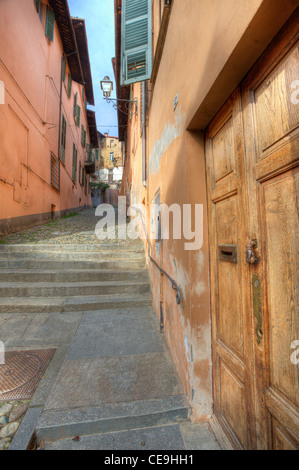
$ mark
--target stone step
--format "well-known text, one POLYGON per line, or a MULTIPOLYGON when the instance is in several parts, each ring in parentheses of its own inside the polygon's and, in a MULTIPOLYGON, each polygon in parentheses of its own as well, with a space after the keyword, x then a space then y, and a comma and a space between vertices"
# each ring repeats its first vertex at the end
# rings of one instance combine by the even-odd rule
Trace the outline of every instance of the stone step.
POLYGON ((141 307, 150 306, 152 303, 152 298, 150 293, 145 294, 126 295, 122 294, 90 296, 73 296, 69 298, 61 297, 52 298, 46 297, 32 297, 22 298, 8 297, 0 298, 0 313, 45 313, 58 312, 62 313, 69 312, 79 312, 120 308, 141 307))
POLYGON ((126 403, 116 403, 105 405, 98 407, 64 410, 44 411, 37 424, 36 431, 36 436, 39 441, 43 440, 47 442, 56 441, 60 439, 72 438, 75 436, 85 436, 93 434, 107 433, 166 425, 188 421, 189 415, 189 407, 186 399, 184 395, 176 395, 157 399, 140 400, 126 403))
POLYGON ((91 252, 107 252, 105 251, 122 252, 122 251, 129 252, 144 253, 144 247, 142 243, 100 243, 100 241, 98 245, 94 244, 80 244, 76 245, 70 244, 56 244, 58 245, 50 244, 37 244, 33 245, 23 244, 12 245, 10 244, 4 245, 0 245, 0 253, 27 253, 34 252, 32 253, 43 252, 78 252, 82 253, 91 252))
POLYGON ((59 283, 51 282, 28 283, 27 278, 25 282, 0 282, 0 297, 60 297, 100 295, 117 294, 130 294, 132 295, 150 293, 150 286, 148 281, 144 281, 136 280, 132 282, 128 281, 77 282, 63 282, 59 283))
POLYGON ((127 252, 109 251, 101 252, 97 251, 93 252, 60 252, 56 251, 52 252, 46 251, 44 252, 24 252, 20 253, 16 252, 0 252, 0 262, 3 260, 24 260, 31 259, 39 261, 49 260, 72 261, 97 261, 120 260, 142 260, 144 263, 145 257, 144 253, 138 252, 127 252))
POLYGON ((41 269, 29 270, 24 269, 12 270, 8 269, 4 271, 0 271, 0 282, 32 282, 36 283, 41 282, 80 282, 113 281, 148 281, 148 274, 146 270, 133 270, 129 271, 121 270, 96 270, 78 269, 76 270, 72 269, 68 270, 66 269, 58 271, 56 270, 45 270, 41 269))
POLYGON ((48 451, 59 450, 72 451, 85 450, 96 451, 101 450, 106 452, 105 462, 110 465, 119 465, 129 466, 133 468, 137 466, 139 462, 144 465, 146 462, 150 464, 163 464, 162 456, 174 464, 181 464, 192 463, 192 455, 187 457, 184 451, 189 450, 184 441, 185 434, 181 432, 181 427, 190 423, 176 423, 171 424, 106 433, 83 436, 78 440, 70 438, 47 442, 43 445, 42 449, 48 451), (139 456, 126 453, 123 451, 138 451, 139 456), (173 453, 169 456, 165 455, 166 450, 173 453), (148 451, 148 455, 144 455, 144 451, 148 451), (159 452, 157 456, 157 451, 162 451, 163 453, 159 452), (110 451, 108 455, 106 451, 110 451))
POLYGON ((43 269, 50 270, 83 269, 89 270, 93 269, 98 270, 116 270, 120 269, 125 270, 139 270, 146 269, 144 259, 136 259, 132 258, 119 260, 115 259, 114 260, 84 261, 66 261, 62 259, 58 260, 46 259, 23 259, 19 257, 18 259, 12 259, 8 258, 0 260, 0 272, 9 269, 43 269))

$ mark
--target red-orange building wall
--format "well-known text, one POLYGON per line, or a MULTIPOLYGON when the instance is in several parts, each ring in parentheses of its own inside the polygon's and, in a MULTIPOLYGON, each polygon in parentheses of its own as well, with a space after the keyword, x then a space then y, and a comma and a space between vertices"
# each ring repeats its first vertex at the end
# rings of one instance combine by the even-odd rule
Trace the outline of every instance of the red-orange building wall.
POLYGON ((86 192, 79 182, 79 161, 83 165, 86 151, 81 144, 81 125, 83 124, 87 132, 87 144, 90 140, 82 92, 83 86, 73 81, 70 99, 67 95, 68 65, 66 67, 66 80, 62 87, 62 103, 61 110, 67 120, 65 163, 60 165, 60 192, 51 186, 51 151, 58 159, 59 153, 59 128, 61 73, 63 50, 62 42, 56 21, 53 42, 45 36, 47 1, 43 1, 41 19, 33 0, 1 0, 0 5, 0 79, 5 85, 5 103, 0 105, 0 234, 19 229, 49 219, 54 210, 56 216, 75 209, 91 205, 90 190, 86 192), (78 103, 81 109, 80 127, 76 126, 73 114, 75 92, 78 93, 78 103), (73 143, 77 149, 77 174, 76 183, 72 181, 73 143))

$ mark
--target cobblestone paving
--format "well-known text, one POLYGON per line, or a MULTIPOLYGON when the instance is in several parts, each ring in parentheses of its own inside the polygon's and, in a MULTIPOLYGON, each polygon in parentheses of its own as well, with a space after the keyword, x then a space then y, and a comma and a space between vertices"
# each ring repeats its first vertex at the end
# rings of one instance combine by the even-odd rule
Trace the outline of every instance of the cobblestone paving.
MULTIPOLYGON (((59 220, 55 220, 42 225, 36 226, 32 228, 6 236, 0 238, 0 244, 51 244, 55 245, 60 244, 96 244, 113 242, 113 238, 108 238, 112 233, 111 229, 105 232, 107 235, 104 240, 99 240, 95 233, 96 224, 100 221, 100 217, 95 217, 95 209, 91 209, 80 213, 75 213, 70 216, 67 216, 59 220)), ((119 225, 116 232, 116 237, 125 235, 125 226, 119 225)), ((118 243, 125 243, 125 240, 120 239, 118 243)))
POLYGON ((30 401, 26 400, 22 400, 20 401, 14 401, 0 402, 0 451, 7 450, 11 442, 23 419, 25 413, 29 407, 30 401))

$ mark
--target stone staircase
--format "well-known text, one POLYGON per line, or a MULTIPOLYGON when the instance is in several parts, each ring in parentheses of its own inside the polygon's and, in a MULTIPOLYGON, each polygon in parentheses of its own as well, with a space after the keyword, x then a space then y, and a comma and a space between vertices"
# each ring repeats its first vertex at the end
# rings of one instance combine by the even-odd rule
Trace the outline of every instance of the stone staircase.
MULTIPOLYGON (((151 307, 152 297, 145 262, 144 248, 141 242, 115 243, 93 245, 0 245, 0 314, 11 316, 19 315, 21 323, 23 315, 56 315, 57 321, 54 328, 60 329, 59 319, 63 319, 64 315, 81 315, 81 319, 67 350, 67 354, 60 363, 43 403, 39 403, 42 413, 35 427, 37 438, 46 442, 45 448, 75 448, 79 446, 87 448, 107 448, 107 442, 114 442, 113 448, 124 449, 129 441, 132 449, 157 447, 163 449, 185 448, 180 426, 188 421, 189 407, 164 337, 160 332, 158 321, 151 307), (71 439, 75 436, 80 436, 80 444, 71 439), (140 439, 145 442, 140 448, 140 439)), ((45 347, 56 347, 49 340, 45 347)))

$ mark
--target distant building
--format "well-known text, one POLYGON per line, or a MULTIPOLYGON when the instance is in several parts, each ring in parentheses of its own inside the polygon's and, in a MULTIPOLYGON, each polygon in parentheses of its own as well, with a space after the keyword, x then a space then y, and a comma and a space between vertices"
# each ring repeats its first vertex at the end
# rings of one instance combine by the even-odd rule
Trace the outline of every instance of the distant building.
POLYGON ((5 100, 0 106, 0 235, 21 229, 91 205, 89 175, 95 170, 92 149, 98 147, 95 113, 87 109, 87 104, 94 105, 94 96, 85 25, 84 19, 71 18, 67 0, 8 0, 0 1, 0 81, 4 84, 5 100))
POLYGON ((109 188, 104 191, 102 191, 100 196, 100 189, 91 191, 96 202, 93 199, 93 206, 97 205, 102 202, 116 203, 120 188, 122 183, 124 160, 124 143, 119 141, 118 137, 108 135, 108 133, 103 134, 98 131, 99 149, 95 151, 95 172, 92 178, 92 183, 104 183, 109 185, 109 188))

